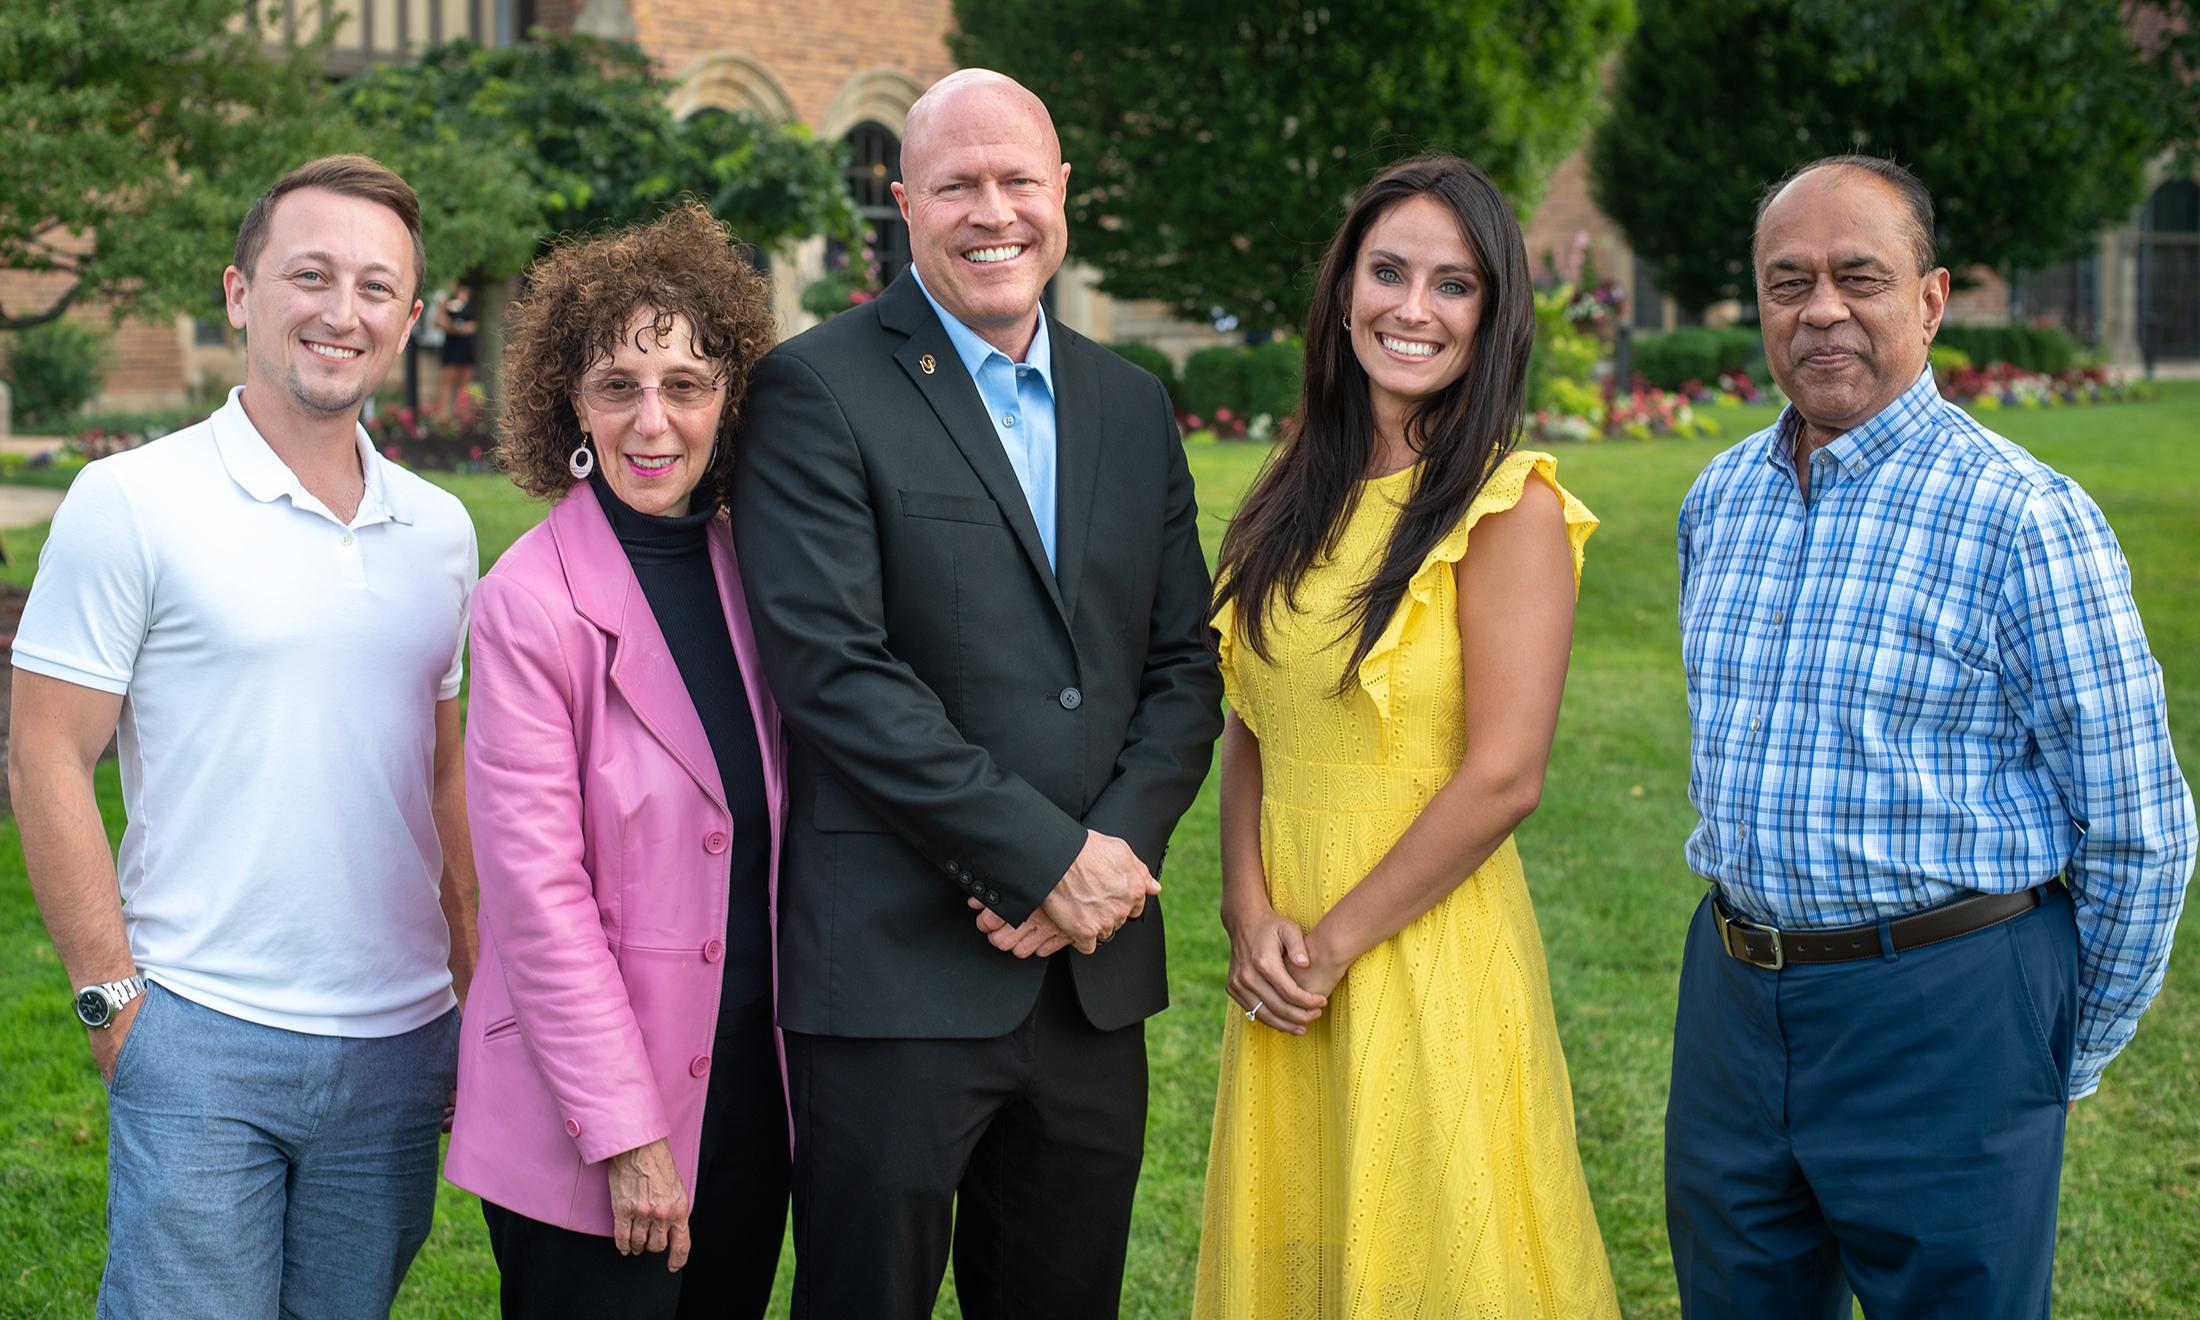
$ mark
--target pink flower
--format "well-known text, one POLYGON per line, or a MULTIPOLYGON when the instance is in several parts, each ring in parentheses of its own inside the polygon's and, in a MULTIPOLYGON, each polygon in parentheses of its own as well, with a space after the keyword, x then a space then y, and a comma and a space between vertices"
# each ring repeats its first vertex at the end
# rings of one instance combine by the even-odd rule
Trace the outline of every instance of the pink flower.
POLYGON ((1215 413, 1215 419, 1218 424, 1227 423, 1232 420, 1233 416, 1231 410, 1224 408, 1218 408, 1215 413))
POLYGON ((469 459, 477 461, 481 459, 483 452, 480 445, 469 447, 468 454, 469 459))
POLYGON ((1195 414, 1187 414, 1185 418, 1185 425, 1188 430, 1201 430, 1204 424, 1201 418, 1195 414))

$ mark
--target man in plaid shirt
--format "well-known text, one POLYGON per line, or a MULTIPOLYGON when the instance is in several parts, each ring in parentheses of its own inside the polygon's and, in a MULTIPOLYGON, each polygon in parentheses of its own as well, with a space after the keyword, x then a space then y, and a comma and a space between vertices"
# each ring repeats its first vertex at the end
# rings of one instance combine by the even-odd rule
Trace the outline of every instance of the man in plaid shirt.
POLYGON ((2104 517, 2080 488, 1940 398, 1926 362, 1950 284, 1934 253, 1931 196, 1910 173, 1883 159, 1839 156, 1808 165, 1766 194, 1752 250, 1768 366, 1792 402, 1775 425, 1716 457, 1686 497, 1679 519, 1682 635, 1692 726, 1690 867, 1712 883, 1687 938, 1666 1134, 1668 1227, 1686 1317, 1844 1317, 1854 1293, 1872 1315, 2046 1316, 2066 1106, 2093 1091, 2161 984, 2197 845, 2193 805, 2170 743, 2163 685, 2130 593, 2128 569, 2104 517))

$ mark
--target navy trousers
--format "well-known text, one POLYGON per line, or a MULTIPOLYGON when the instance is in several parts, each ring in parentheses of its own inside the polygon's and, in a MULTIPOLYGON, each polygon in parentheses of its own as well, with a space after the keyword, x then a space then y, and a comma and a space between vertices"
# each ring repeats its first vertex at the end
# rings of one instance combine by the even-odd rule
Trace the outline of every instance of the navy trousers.
POLYGON ((1876 959, 1762 970, 1724 952, 1708 898, 1690 926, 1679 995, 1666 1138, 1666 1214, 1684 1318, 1848 1320, 1852 1290, 1873 1319, 1936 1317, 2018 1320, 2049 1315, 2057 1198, 2078 1001, 2077 944, 2072 903, 2061 884, 2049 884, 2033 912, 1950 941, 1876 959))

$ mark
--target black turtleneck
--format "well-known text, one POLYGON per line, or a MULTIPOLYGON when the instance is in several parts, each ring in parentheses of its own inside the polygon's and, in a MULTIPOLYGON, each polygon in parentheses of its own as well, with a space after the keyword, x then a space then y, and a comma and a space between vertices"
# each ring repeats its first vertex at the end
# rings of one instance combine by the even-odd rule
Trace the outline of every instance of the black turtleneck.
POLYGON ((733 820, 729 850, 730 888, 719 1032, 722 1036, 769 1018, 772 954, 768 918, 769 818, 758 737, 709 558, 707 533, 715 508, 676 517, 641 514, 617 498, 599 468, 589 481, 638 579, 651 612, 660 627, 708 739, 733 820))

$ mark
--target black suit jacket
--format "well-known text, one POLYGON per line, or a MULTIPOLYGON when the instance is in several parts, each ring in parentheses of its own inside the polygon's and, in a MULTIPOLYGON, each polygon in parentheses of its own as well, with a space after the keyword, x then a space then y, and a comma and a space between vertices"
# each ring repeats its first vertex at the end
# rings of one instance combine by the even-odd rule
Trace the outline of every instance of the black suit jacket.
MULTIPOLYGON (((1197 538, 1194 490, 1165 392, 1154 377, 1054 321, 1049 324, 1057 418, 1057 574, 1050 569, 1027 502, 971 379, 914 277, 905 275, 878 298, 783 344, 754 368, 739 436, 731 519, 761 656, 790 734, 789 811, 779 891, 779 1023, 791 1031, 855 1037, 991 1037, 1014 1029, 1035 1003, 1046 959, 1019 960, 992 947, 974 927, 970 896, 1019 925, 1057 884, 1093 830, 1122 837, 1158 877, 1168 836, 1205 778, 1220 725, 1220 681, 1203 622, 1211 586, 1197 538)), ((1080 1004, 1095 1026, 1114 1029, 1158 1012, 1167 1002, 1160 904, 1092 955, 1071 957, 1080 1004)))

